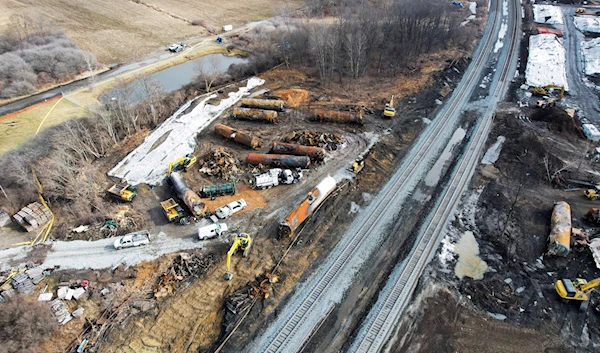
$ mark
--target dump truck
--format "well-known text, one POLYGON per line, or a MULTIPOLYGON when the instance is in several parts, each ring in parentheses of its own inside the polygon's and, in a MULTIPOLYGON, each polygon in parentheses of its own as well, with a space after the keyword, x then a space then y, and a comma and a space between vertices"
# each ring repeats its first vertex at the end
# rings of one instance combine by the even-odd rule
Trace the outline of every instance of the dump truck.
POLYGON ((288 169, 283 170, 279 168, 274 168, 265 173, 261 174, 254 175, 250 181, 250 183, 253 189, 264 189, 269 188, 283 184, 292 184, 298 182, 302 177, 302 170, 299 168, 297 168, 295 173, 288 169))
POLYGON ((207 206, 202 202, 200 197, 188 186, 183 178, 179 172, 172 172, 169 177, 173 188, 176 192, 178 197, 183 200, 193 216, 202 217, 204 216, 207 210, 207 206))
POLYGON ((137 196, 137 189, 133 186, 127 183, 122 184, 115 184, 108 189, 107 191, 109 195, 118 200, 130 202, 137 196))
POLYGON ((570 250, 570 246, 571 230, 572 226, 570 205, 564 201, 560 201, 555 204, 551 218, 551 231, 549 235, 549 245, 548 254, 562 256, 567 256, 570 250))
POLYGON ((327 176, 307 195, 305 199, 289 213, 279 225, 279 236, 281 237, 292 236, 297 229, 299 227, 314 213, 325 200, 329 194, 335 190, 336 186, 336 182, 334 178, 330 176, 327 176))
POLYGON ((171 198, 160 203, 166 216, 169 222, 172 223, 180 222, 185 216, 183 208, 172 198, 171 198))
POLYGON ((201 197, 205 198, 209 198, 213 199, 219 196, 234 195, 236 191, 236 182, 235 178, 232 178, 232 181, 228 183, 211 185, 209 186, 203 186, 200 192, 201 197))

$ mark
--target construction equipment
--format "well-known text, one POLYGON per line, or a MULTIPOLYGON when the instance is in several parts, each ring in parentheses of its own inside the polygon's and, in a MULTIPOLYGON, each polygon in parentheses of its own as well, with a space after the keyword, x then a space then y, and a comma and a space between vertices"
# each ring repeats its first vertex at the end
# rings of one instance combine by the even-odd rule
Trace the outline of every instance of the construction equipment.
POLYGON ((541 100, 538 100, 536 104, 537 107, 544 109, 548 107, 554 107, 556 104, 556 99, 547 97, 545 97, 541 100))
POLYGON ((251 247, 252 243, 252 239, 249 234, 245 233, 239 233, 235 237, 231 247, 227 254, 227 271, 224 275, 225 280, 230 280, 233 276, 231 269, 231 257, 239 250, 243 250, 243 257, 248 257, 251 247))
POLYGON ((182 157, 170 162, 167 173, 169 176, 173 172, 182 169, 185 171, 189 168, 196 163, 197 159, 194 155, 190 154, 188 154, 184 157, 182 157))
POLYGON ((595 186, 593 189, 588 189, 584 192, 586 197, 591 200, 595 200, 593 201, 600 199, 600 186, 596 185, 595 186))
POLYGON ((122 184, 116 184, 110 187, 107 191, 109 195, 119 200, 130 202, 137 196, 137 189, 133 186, 127 183, 122 184))
POLYGON ((169 222, 173 223, 178 222, 185 216, 183 209, 173 198, 168 199, 168 200, 161 202, 161 205, 169 222))
POLYGON ((279 225, 279 236, 281 237, 292 236, 296 229, 312 215, 335 189, 336 187, 336 182, 334 178, 330 176, 328 176, 320 182, 306 197, 303 201, 290 212, 279 225))
POLYGON ((571 300, 576 300, 581 301, 581 309, 585 310, 589 301, 591 291, 600 284, 600 277, 588 282, 584 279, 578 278, 573 281, 569 279, 560 279, 555 282, 555 288, 560 297, 564 299, 571 300))
POLYGON ((302 177, 302 172, 301 168, 296 168, 296 173, 294 173, 289 169, 283 170, 279 168, 274 168, 265 173, 252 176, 250 183, 253 189, 264 189, 269 188, 283 184, 292 184, 298 182, 302 177))
POLYGON ((584 8, 577 8, 575 12, 578 14, 584 14, 586 11, 586 9, 584 8))
POLYGON ((200 192, 201 197, 214 199, 218 196, 230 195, 234 195, 236 191, 236 179, 232 177, 232 181, 229 183, 219 184, 207 186, 203 186, 200 192))
POLYGON ((393 118, 395 116, 396 112, 393 101, 394 99, 394 97, 393 94, 389 103, 386 103, 385 109, 383 111, 383 117, 389 118, 393 118))
POLYGON ((349 170, 356 174, 358 174, 364 167, 365 162, 363 157, 358 157, 353 163, 349 170))
POLYGON ((546 96, 549 94, 549 90, 557 89, 561 90, 557 96, 557 100, 561 101, 564 96, 564 86, 553 85, 551 84, 543 87, 539 87, 539 86, 533 88, 533 93, 542 96, 546 96))

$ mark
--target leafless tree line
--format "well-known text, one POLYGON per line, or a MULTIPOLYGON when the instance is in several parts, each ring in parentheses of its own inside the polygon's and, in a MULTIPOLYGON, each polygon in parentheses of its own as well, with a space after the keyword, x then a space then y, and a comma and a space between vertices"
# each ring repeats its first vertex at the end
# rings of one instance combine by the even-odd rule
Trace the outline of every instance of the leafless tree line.
POLYGON ((314 0, 309 2, 313 12, 331 16, 319 21, 314 18, 310 21, 295 21, 293 30, 286 30, 286 26, 280 26, 270 35, 274 51, 287 66, 312 66, 324 80, 331 80, 335 77, 357 79, 364 76, 371 70, 376 74, 395 75, 398 69, 411 68, 420 55, 451 47, 468 50, 476 33, 470 26, 459 26, 468 14, 447 2, 419 0, 413 1, 403 0, 381 1, 351 0, 314 0))
POLYGON ((151 129, 160 123, 185 100, 185 96, 177 92, 165 95, 151 79, 145 78, 125 86, 114 99, 110 99, 105 108, 94 111, 91 117, 84 119, 72 119, 44 131, 17 149, 5 153, 0 160, 5 172, 0 175, 0 184, 8 191, 9 203, 14 206, 13 211, 35 199, 35 187, 32 180, 31 169, 32 165, 44 189, 44 196, 48 198, 52 205, 62 208, 66 214, 82 221, 88 221, 93 213, 102 218, 105 214, 102 200, 105 178, 102 172, 92 163, 104 157, 128 137, 144 129, 151 129), (146 99, 138 104, 131 103, 130 97, 135 94, 140 94, 146 99), (134 92, 132 86, 136 87, 134 92))
POLYGON ((54 26, 40 17, 35 19, 25 15, 14 15, 10 17, 11 30, 7 33, 0 36, 0 98, 8 98, 34 92, 40 85, 65 81, 83 72, 95 69, 97 65, 97 61, 94 55, 81 49, 54 26))

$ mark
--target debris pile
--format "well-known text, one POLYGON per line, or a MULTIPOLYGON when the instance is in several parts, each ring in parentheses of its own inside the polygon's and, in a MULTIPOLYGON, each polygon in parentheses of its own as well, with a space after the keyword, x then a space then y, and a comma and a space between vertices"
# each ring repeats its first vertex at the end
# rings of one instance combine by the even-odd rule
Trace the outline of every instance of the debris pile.
POLYGON ((324 148, 329 151, 336 150, 338 146, 342 144, 342 136, 337 134, 317 132, 315 131, 308 131, 304 130, 302 131, 293 131, 283 138, 283 142, 294 143, 307 146, 315 146, 324 148))
POLYGON ((272 273, 266 273, 258 277, 253 281, 249 282, 244 286, 238 289, 232 293, 226 298, 225 303, 226 310, 224 324, 225 322, 225 331, 229 332, 236 323, 238 315, 245 313, 251 306, 254 299, 266 299, 269 297, 272 290, 272 284, 279 282, 279 276, 272 273))
POLYGON ((221 179, 230 180, 239 170, 239 166, 240 162, 230 153, 222 148, 218 148, 202 156, 199 161, 200 172, 211 176, 215 176, 221 179))
POLYGON ((204 255, 181 253, 173 260, 168 270, 165 273, 161 274, 156 283, 153 287, 154 297, 158 299, 173 295, 182 281, 190 282, 197 278, 208 270, 215 262, 213 254, 204 255))
POLYGON ((73 319, 72 315, 69 312, 65 304, 62 300, 58 299, 56 299, 51 302, 50 303, 51 308, 58 321, 61 325, 64 325, 73 319))
POLYGON ((42 226, 52 219, 52 215, 48 209, 38 202, 34 202, 21 209, 18 213, 13 216, 15 220, 29 232, 38 228, 42 226))
POLYGON ((11 278, 11 283, 12 287, 20 293, 26 295, 31 295, 35 289, 35 285, 26 273, 20 272, 16 274, 11 278))

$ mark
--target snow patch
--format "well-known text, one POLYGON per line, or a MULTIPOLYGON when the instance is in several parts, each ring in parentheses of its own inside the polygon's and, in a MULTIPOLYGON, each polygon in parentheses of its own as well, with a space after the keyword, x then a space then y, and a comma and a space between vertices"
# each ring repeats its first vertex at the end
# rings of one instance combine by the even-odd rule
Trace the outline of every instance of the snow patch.
POLYGON ((469 4, 469 8, 470 12, 474 15, 476 15, 477 3, 475 2, 470 2, 469 4))
POLYGON ((154 185, 158 184, 165 178, 169 163, 174 159, 193 152, 197 144, 196 135, 222 114, 225 110, 233 105, 245 95, 249 93, 252 88, 263 84, 264 80, 254 77, 249 79, 245 87, 240 87, 238 91, 229 93, 229 97, 220 101, 218 105, 206 104, 208 100, 214 98, 215 94, 206 97, 188 114, 182 114, 197 98, 188 102, 162 124, 155 129, 140 145, 113 168, 107 175, 120 178, 124 178, 132 185, 143 183, 154 185))
POLYGON ((584 70, 586 75, 593 76, 600 74, 600 38, 596 38, 589 41, 583 41, 581 45, 584 57, 585 68, 584 70))
POLYGON ((459 26, 461 27, 464 26, 477 17, 475 15, 471 15, 467 17, 465 21, 461 22, 459 26))
POLYGON ((591 16, 575 16, 574 19, 574 23, 578 30, 584 33, 600 33, 600 18, 591 16))
POLYGON ((508 29, 508 26, 506 22, 503 22, 499 31, 499 33, 497 41, 495 44, 494 51, 494 53, 497 53, 504 45, 503 40, 504 42, 504 38, 508 29))
POLYGON ((536 23, 549 24, 555 25, 556 24, 561 25, 564 23, 562 13, 560 7, 556 6, 548 5, 540 5, 534 4, 533 6, 534 16, 534 20, 536 23))
POLYGON ((440 262, 443 267, 446 267, 447 263, 448 263, 454 260, 455 256, 455 249, 451 239, 447 236, 441 240, 442 245, 441 250, 438 256, 438 258, 440 262))
POLYGON ((353 201, 352 200, 350 207, 350 212, 349 210, 348 214, 352 214, 357 213, 361 210, 360 206, 353 201))
POLYGON ((566 72, 566 61, 565 50, 562 43, 556 35, 552 34, 540 34, 530 36, 529 51, 528 61, 526 71, 526 84, 533 87, 537 86, 544 87, 542 86, 553 85, 564 86, 566 91, 568 91, 566 72))
POLYGON ((505 138, 504 136, 498 136, 497 140, 486 152, 483 157, 481 161, 481 164, 489 165, 490 164, 494 164, 497 160, 499 157, 505 138))

